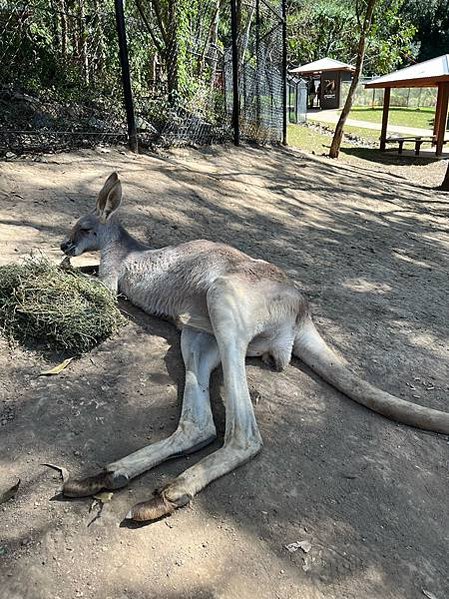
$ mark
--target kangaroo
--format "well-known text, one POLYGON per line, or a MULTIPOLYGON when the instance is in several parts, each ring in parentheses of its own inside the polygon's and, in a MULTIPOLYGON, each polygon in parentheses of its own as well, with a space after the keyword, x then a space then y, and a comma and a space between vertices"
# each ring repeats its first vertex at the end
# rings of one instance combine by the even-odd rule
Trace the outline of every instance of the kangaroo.
POLYGON ((181 323, 181 349, 186 372, 182 409, 178 427, 172 435, 107 465, 103 471, 83 479, 66 481, 62 492, 69 497, 91 496, 103 489, 116 489, 126 486, 131 479, 170 458, 188 454, 212 442, 217 436, 210 405, 209 381, 212 371, 221 363, 223 372, 226 418, 223 446, 186 470, 147 501, 134 505, 125 518, 130 520, 147 521, 158 519, 189 503, 195 495, 211 482, 249 460, 261 450, 262 444, 246 380, 245 356, 259 356, 281 370, 289 364, 292 354, 301 360, 326 381, 353 400, 390 419, 427 430, 449 434, 449 414, 403 400, 380 390, 351 372, 327 345, 313 324, 308 303, 294 284, 281 269, 263 260, 255 259, 230 246, 205 240, 198 240, 153 250, 131 236, 120 223, 116 213, 122 202, 122 186, 117 174, 112 172, 99 193, 95 210, 79 219, 60 247, 67 256, 77 256, 87 251, 100 250, 99 278, 111 291, 123 293, 134 304, 150 314, 171 317, 181 323))

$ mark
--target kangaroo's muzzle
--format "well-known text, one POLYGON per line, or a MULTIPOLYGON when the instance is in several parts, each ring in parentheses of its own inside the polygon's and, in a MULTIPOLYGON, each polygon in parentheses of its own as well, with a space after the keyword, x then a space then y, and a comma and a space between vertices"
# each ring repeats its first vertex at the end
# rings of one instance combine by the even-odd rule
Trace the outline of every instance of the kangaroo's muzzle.
POLYGON ((70 241, 63 241, 60 246, 60 249, 68 256, 74 256, 75 254, 75 245, 70 241))

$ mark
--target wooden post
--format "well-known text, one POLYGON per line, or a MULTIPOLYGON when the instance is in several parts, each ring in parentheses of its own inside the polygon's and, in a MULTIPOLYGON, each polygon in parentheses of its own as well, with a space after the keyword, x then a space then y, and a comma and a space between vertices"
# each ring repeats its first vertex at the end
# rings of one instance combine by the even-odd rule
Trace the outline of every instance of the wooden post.
POLYGON ((438 131, 440 119, 441 106, 442 94, 442 85, 438 83, 437 88, 437 98, 435 115, 434 119, 433 138, 434 136, 433 145, 437 144, 436 143, 436 140, 438 135, 438 131))
POLYGON ((380 150, 385 152, 386 146, 386 136, 387 132, 388 116, 390 101, 391 89, 387 86, 384 91, 384 95, 383 110, 381 131, 380 142, 380 150))
POLYGON ((442 154, 446 129, 447 117, 448 112, 449 94, 449 83, 444 82, 441 87, 441 104, 440 111, 438 117, 438 126, 436 142, 436 156, 441 156, 442 154))
POLYGON ((123 0, 115 0, 116 25, 118 34, 119 46, 119 54, 122 72, 122 80, 128 129, 128 138, 130 149, 137 154, 138 150, 138 141, 131 84, 126 33, 123 0))
POLYGON ((283 109, 282 122, 282 137, 281 142, 283 145, 287 145, 287 105, 288 107, 287 98, 287 23, 286 0, 282 0, 282 83, 283 81, 282 94, 283 98, 282 105, 283 109))
POLYGON ((239 146, 240 142, 240 110, 239 87, 239 67, 237 37, 238 39, 238 27, 237 23, 238 19, 237 10, 237 4, 236 0, 231 0, 231 29, 232 35, 232 60, 233 82, 233 107, 232 120, 234 132, 234 145, 239 146))

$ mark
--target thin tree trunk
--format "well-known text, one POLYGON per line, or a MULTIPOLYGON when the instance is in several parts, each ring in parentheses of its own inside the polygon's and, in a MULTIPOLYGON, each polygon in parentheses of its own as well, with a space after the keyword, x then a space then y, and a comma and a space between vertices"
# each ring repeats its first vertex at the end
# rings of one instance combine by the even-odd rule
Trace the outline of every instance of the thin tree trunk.
MULTIPOLYGON (((245 59, 245 54, 249 44, 249 40, 252 23, 256 7, 254 0, 252 0, 252 4, 249 9, 249 13, 247 22, 245 30, 241 36, 240 36, 241 40, 240 47, 240 66, 243 66, 245 59)), ((240 30, 238 30, 239 34, 240 35, 240 30)))
MULTIPOLYGON (((212 45, 215 41, 218 30, 218 17, 220 6, 220 0, 218 0, 214 8, 209 27, 207 33, 206 39, 204 43, 200 58, 198 62, 198 76, 202 75, 205 65, 206 61, 206 57, 212 45)), ((200 35, 198 35, 198 39, 201 39, 200 35)))
POLYGON ((217 48, 218 33, 219 29, 220 19, 220 12, 221 0, 217 0, 217 9, 215 13, 215 17, 214 22, 212 36, 210 44, 211 51, 213 52, 209 60, 211 68, 211 75, 210 84, 212 89, 215 83, 218 59, 219 59, 217 48))
POLYGON ((79 41, 80 55, 82 66, 82 70, 84 78, 85 85, 88 86, 90 81, 89 72, 89 59, 87 47, 87 28, 85 16, 84 0, 79 0, 79 30, 78 37, 79 41))
POLYGON ((93 13, 94 17, 92 37, 93 41, 92 44, 96 46, 94 61, 91 61, 91 65, 90 65, 93 83, 95 82, 96 74, 101 72, 104 66, 106 53, 102 22, 101 13, 100 0, 93 0, 93 13))
POLYGON ((330 158, 338 158, 342 139, 344 126, 353 103, 354 96, 360 77, 362 71, 367 37, 372 23, 372 18, 376 0, 368 0, 364 19, 360 34, 355 71, 346 100, 335 130, 329 153, 330 158))
POLYGON ((59 53, 61 50, 61 40, 59 32, 58 11, 55 5, 54 0, 51 0, 50 3, 51 7, 52 21, 52 34, 54 46, 58 49, 59 53))
POLYGON ((179 86, 179 70, 178 59, 179 61, 178 29, 179 25, 178 20, 179 17, 178 12, 178 0, 168 0, 168 7, 167 21, 168 25, 167 30, 166 48, 165 57, 167 73, 167 86, 168 96, 170 103, 175 102, 179 86))
POLYGON ((65 0, 60 0, 60 13, 61 35, 61 58, 65 61, 67 56, 68 42, 67 18, 66 11, 66 5, 65 0))
POLYGON ((440 187, 441 190, 445 191, 449 191, 449 162, 448 165, 444 179, 440 187))
MULTIPOLYGON (((167 46, 167 30, 164 21, 160 4, 160 0, 150 0, 150 2, 154 12, 160 32, 162 38, 167 46)), ((167 20, 168 29, 170 25, 170 20, 167 20)))
POLYGON ((156 49, 161 56, 163 53, 163 48, 161 43, 157 37, 153 29, 152 25, 146 15, 140 0, 136 0, 136 5, 147 30, 149 33, 154 45, 156 49))

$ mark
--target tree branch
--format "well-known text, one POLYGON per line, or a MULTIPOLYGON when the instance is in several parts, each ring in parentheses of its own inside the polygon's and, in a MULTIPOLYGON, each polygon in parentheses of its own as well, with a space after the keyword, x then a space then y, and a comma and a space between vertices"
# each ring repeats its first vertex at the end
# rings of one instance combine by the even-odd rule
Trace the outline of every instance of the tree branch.
POLYGON ((158 52, 162 55, 164 50, 161 43, 156 37, 150 24, 145 14, 140 0, 135 0, 137 8, 144 23, 158 52))

